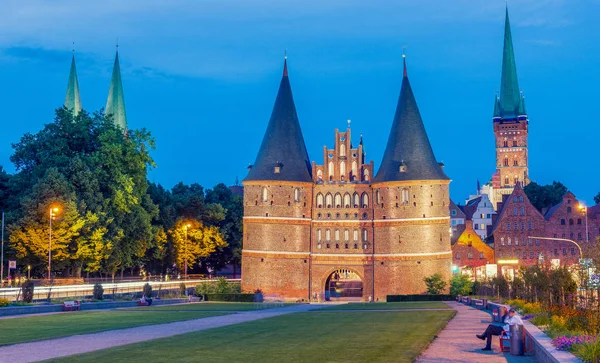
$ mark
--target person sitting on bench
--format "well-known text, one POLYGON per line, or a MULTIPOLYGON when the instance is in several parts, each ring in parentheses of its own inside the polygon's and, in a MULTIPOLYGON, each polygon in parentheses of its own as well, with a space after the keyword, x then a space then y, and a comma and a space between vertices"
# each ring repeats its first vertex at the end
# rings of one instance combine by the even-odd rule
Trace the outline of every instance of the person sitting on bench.
POLYGON ((148 304, 146 305, 151 306, 152 302, 152 298, 147 298, 144 296, 142 296, 141 300, 140 298, 140 303, 143 304, 148 304))
POLYGON ((517 315, 515 309, 510 309, 507 315, 503 315, 504 326, 499 326, 491 324, 488 326, 484 333, 480 335, 476 335, 476 337, 482 340, 486 340, 486 346, 481 350, 487 351, 492 350, 491 345, 492 336, 499 336, 503 331, 508 332, 510 331, 510 325, 523 325, 521 318, 517 315))

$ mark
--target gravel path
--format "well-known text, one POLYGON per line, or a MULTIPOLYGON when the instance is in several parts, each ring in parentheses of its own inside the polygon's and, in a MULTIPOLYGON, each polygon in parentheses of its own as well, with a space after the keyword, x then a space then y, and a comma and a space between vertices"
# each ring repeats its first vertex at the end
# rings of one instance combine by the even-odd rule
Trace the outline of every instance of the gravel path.
POLYGON ((416 363, 433 363, 446 362, 477 363, 481 362, 492 363, 517 362, 536 362, 535 357, 531 356, 512 356, 509 352, 503 353, 499 351, 498 342, 498 337, 493 337, 492 346, 492 351, 481 351, 486 343, 476 338, 474 334, 481 334, 491 322, 491 316, 487 313, 456 302, 447 302, 448 305, 457 311, 456 315, 439 334, 426 351, 417 359, 416 363))
POLYGON ((279 308, 275 308, 257 311, 240 312, 236 314, 227 315, 163 324, 94 333, 40 341, 36 342, 24 343, 0 347, 0 362, 12 363, 33 362, 78 354, 150 340, 162 338, 250 321, 321 308, 324 305, 308 304, 302 304, 279 308))

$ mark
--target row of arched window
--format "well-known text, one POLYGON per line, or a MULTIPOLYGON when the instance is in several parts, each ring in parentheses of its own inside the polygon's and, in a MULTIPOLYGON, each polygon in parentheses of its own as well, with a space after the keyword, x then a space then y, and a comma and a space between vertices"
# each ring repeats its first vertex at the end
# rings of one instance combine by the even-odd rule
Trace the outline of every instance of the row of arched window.
POLYGON ((317 208, 358 208, 360 207, 365 208, 369 208, 369 197, 367 193, 363 193, 360 197, 358 193, 354 193, 351 197, 350 193, 345 193, 343 197, 339 192, 334 195, 327 193, 324 197, 322 193, 318 193, 316 197, 316 204, 317 208))
MULTIPOLYGON (((461 255, 460 252, 456 252, 455 254, 455 258, 456 260, 460 260, 461 259, 461 255)), ((472 252, 468 252, 467 255, 467 259, 473 259, 473 254, 472 252)), ((485 259, 485 256, 483 252, 480 252, 479 255, 479 259, 485 259)))
MULTIPOLYGON (((360 175, 357 169, 358 167, 355 161, 352 164, 352 168, 349 174, 349 181, 358 181, 360 175)), ((331 160, 328 164, 328 180, 333 181, 335 173, 334 164, 331 160)), ((339 169, 340 179, 345 182, 346 168, 346 164, 343 160, 339 165, 339 169)), ((362 181, 369 181, 369 169, 364 169, 362 173, 362 181)), ((317 177, 318 181, 323 181, 323 171, 318 169, 317 173, 317 177)))
MULTIPOLYGON (((532 246, 534 242, 534 239, 530 238, 522 237, 520 240, 518 236, 513 238, 509 237, 501 237, 500 242, 501 246, 505 246, 506 245, 510 246, 514 245, 517 246, 522 245, 524 246, 528 244, 532 246)), ((538 246, 540 245, 540 241, 539 239, 535 239, 535 245, 538 246)))
MULTIPOLYGON (((316 234, 317 242, 321 242, 324 240, 328 242, 332 240, 332 229, 325 229, 323 234, 323 230, 317 228, 316 234)), ((339 229, 333 229, 333 241, 340 241, 342 236, 341 235, 342 231, 339 229)), ((343 229, 343 241, 350 241, 350 229, 343 229)), ((352 232, 352 240, 358 243, 359 239, 359 229, 354 229, 352 232)), ((362 241, 367 243, 368 239, 368 230, 363 228, 362 233, 362 241)))
MULTIPOLYGON (((512 225, 514 231, 520 230, 524 231, 525 229, 525 222, 521 221, 520 223, 516 222, 515 222, 511 224, 511 222, 506 222, 505 226, 506 231, 511 231, 511 227, 512 225)), ((531 230, 533 229, 532 222, 530 221, 528 221, 527 226, 527 230, 531 230)))

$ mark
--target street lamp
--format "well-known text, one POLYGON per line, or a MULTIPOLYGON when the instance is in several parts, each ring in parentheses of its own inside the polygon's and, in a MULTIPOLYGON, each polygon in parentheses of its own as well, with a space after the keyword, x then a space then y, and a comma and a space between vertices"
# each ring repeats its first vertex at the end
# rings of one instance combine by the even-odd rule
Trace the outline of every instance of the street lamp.
POLYGON ((585 205, 581 204, 579 204, 579 209, 585 214, 586 222, 586 243, 589 244, 589 239, 588 222, 588 217, 587 208, 585 205))
POLYGON ((191 227, 191 224, 187 223, 189 224, 184 225, 185 238, 184 239, 184 280, 187 280, 187 239, 188 237, 187 232, 189 227, 191 227))
POLYGON ((31 266, 29 265, 27 266, 28 272, 28 280, 30 280, 30 276, 31 266))
POLYGON ((49 241, 48 262, 48 283, 52 282, 51 281, 51 255, 52 235, 52 221, 56 215, 56 213, 60 210, 56 207, 51 207, 49 211, 49 241))

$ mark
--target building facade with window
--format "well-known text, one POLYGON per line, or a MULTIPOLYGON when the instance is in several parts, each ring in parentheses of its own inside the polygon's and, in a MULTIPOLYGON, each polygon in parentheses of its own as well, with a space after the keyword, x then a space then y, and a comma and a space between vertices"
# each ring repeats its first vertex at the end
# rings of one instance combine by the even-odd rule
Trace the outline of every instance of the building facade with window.
POLYGON ((493 231, 495 251, 499 272, 512 275, 519 266, 531 266, 539 262, 565 266, 579 263, 580 256, 579 247, 583 248, 584 254, 587 247, 596 243, 596 239, 600 236, 600 226, 598 218, 600 205, 583 210, 580 203, 571 192, 567 192, 560 203, 545 211, 544 215, 531 204, 520 184, 516 185, 512 194, 506 198, 503 203, 493 231), (586 226, 586 213, 589 240, 585 238, 586 226))
POLYGON ((488 245, 482 240, 477 232, 473 228, 473 221, 467 220, 465 224, 465 228, 452 247, 454 272, 468 275, 472 277, 476 280, 495 277, 497 273, 495 261, 494 249, 488 245))
POLYGON ((242 287, 246 292, 260 289, 266 294, 277 294, 286 298, 318 300, 341 299, 384 300, 387 295, 421 293, 425 291, 424 278, 438 272, 447 280, 451 273, 449 198, 449 180, 433 153, 408 79, 405 63, 399 100, 381 166, 376 173, 372 162, 366 162, 362 136, 357 146, 352 143, 350 126, 344 131, 335 130, 333 148, 323 148, 323 164, 310 163, 293 100, 286 63, 272 114, 256 160, 244 182, 244 238, 242 256, 242 287))

